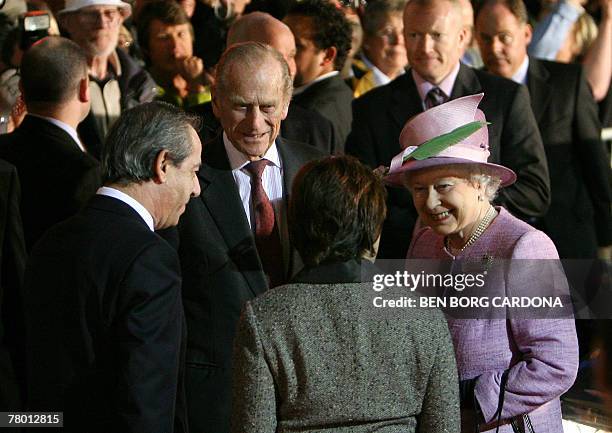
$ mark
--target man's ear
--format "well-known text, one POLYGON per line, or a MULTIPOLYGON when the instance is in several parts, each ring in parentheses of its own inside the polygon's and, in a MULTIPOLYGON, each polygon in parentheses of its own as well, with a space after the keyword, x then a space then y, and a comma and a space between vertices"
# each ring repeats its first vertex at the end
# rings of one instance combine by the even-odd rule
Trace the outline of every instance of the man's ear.
POLYGON ((169 153, 167 150, 163 150, 158 153, 155 159, 153 168, 154 178, 153 177, 154 182, 158 184, 162 184, 166 182, 167 178, 167 174, 168 166, 172 163, 169 157, 169 153))
POLYGON ((471 42, 470 37, 471 33, 472 33, 470 28, 469 30, 466 26, 462 26, 460 30, 458 35, 460 44, 460 49, 464 52, 469 48, 468 44, 471 42))
POLYGON ((526 43, 528 46, 532 39, 532 35, 533 31, 531 25, 527 23, 526 25, 525 23, 525 28, 524 30, 525 32, 526 43))
MULTIPOLYGON (((283 110, 281 116, 281 120, 285 120, 288 114, 288 110, 290 102, 287 102, 287 103, 284 104, 283 110)), ((289 101, 290 101, 290 97, 291 98, 290 96, 289 101)))
POLYGON ((324 55, 323 59, 321 63, 321 66, 327 66, 330 64, 334 65, 333 64, 336 58, 337 54, 337 48, 333 46, 329 47, 324 50, 324 55))
POLYGON ((220 112, 218 96, 216 91, 215 86, 212 86, 211 91, 211 102, 214 116, 218 119, 220 118, 220 112))
POLYGON ((81 79, 79 83, 78 96, 79 101, 83 103, 86 103, 90 101, 89 79, 88 77, 85 77, 81 79))

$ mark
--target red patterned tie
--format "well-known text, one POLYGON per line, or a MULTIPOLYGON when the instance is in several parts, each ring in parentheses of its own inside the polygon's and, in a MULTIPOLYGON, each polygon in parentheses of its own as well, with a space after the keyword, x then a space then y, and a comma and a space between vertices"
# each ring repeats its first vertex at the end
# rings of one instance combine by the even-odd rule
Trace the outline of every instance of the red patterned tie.
POLYGON ((253 161, 245 166, 251 177, 251 195, 254 212, 255 236, 257 249, 263 266, 264 272, 268 277, 270 288, 284 283, 284 274, 283 259, 278 227, 276 223, 274 211, 273 207, 263 187, 262 180, 262 174, 269 161, 262 159, 263 160, 253 161))
POLYGON ((425 100, 425 104, 427 110, 431 108, 439 105, 445 102, 448 98, 440 88, 434 86, 427 94, 425 100))

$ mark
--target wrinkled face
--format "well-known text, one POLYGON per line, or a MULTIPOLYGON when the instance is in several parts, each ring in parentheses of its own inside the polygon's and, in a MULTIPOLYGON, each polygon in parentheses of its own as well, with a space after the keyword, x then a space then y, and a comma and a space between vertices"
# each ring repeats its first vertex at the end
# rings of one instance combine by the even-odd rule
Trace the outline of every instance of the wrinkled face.
POLYGON ((296 52, 295 61, 297 70, 294 81, 294 85, 298 87, 309 83, 324 73, 323 67, 323 63, 325 56, 325 50, 317 48, 313 40, 314 35, 313 22, 312 18, 296 15, 288 15, 284 20, 285 24, 290 28, 295 38, 296 52))
POLYGON ((380 25, 377 31, 374 35, 366 35, 364 38, 363 48, 368 59, 383 72, 394 72, 402 69, 408 64, 403 32, 403 20, 401 11, 391 14, 387 14, 385 19, 381 21, 380 25))
POLYGON ((478 219, 481 206, 478 196, 484 194, 480 187, 474 185, 460 172, 448 167, 423 169, 412 174, 408 179, 408 186, 412 194, 415 207, 423 223, 429 226, 437 233, 444 236, 460 235, 472 232, 478 219))
POLYGON ((462 19, 459 10, 446 0, 439 0, 424 7, 410 1, 405 9, 404 14, 404 32, 406 48, 410 65, 421 77, 433 84, 438 84, 449 75, 458 62, 465 48, 467 36, 467 31, 462 25, 462 19))
POLYGON ((247 68, 239 64, 229 65, 226 77, 226 88, 213 91, 213 110, 233 146, 251 160, 256 160, 262 157, 273 143, 279 133, 281 121, 287 116, 288 98, 284 95, 282 75, 280 65, 271 58, 254 68, 247 68))
POLYGON ((148 55, 152 66, 156 69, 171 74, 177 73, 178 69, 178 62, 193 55, 193 47, 192 38, 188 24, 170 25, 164 23, 159 20, 155 19, 151 21, 149 28, 149 40, 148 55))
POLYGON ((476 22, 476 37, 485 66, 491 73, 505 77, 510 78, 514 75, 527 56, 527 46, 531 40, 531 29, 529 25, 520 22, 505 5, 497 3, 485 6, 479 13, 476 22))
POLYGON ((156 230, 177 225, 180 217, 185 210, 187 204, 191 197, 197 197, 200 193, 200 186, 197 174, 201 164, 201 154, 202 148, 200 140, 195 130, 189 125, 189 134, 191 138, 192 145, 191 154, 182 163, 177 166, 168 164, 166 173, 167 177, 164 186, 166 190, 163 196, 159 221, 156 222, 156 230))
POLYGON ((119 31, 123 18, 118 8, 115 6, 96 5, 83 8, 67 16, 64 24, 70 35, 71 39, 84 49, 88 57, 103 56, 110 55, 115 49, 118 43, 119 31))

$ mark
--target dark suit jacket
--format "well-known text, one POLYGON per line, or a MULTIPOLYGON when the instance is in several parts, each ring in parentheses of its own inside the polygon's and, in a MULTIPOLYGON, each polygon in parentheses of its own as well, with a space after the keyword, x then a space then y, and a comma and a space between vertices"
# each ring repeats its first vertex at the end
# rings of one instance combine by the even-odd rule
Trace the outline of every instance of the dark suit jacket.
MULTIPOLYGON (((351 109, 351 103, 353 99, 352 91, 350 88, 338 74, 334 76, 320 81, 310 86, 304 91, 296 95, 292 99, 292 103, 318 112, 332 122, 334 126, 335 134, 343 144, 351 129, 352 114, 351 109)), ((336 149, 342 151, 344 149, 336 149)))
MULTIPOLYGON (((320 150, 326 154, 331 154, 340 153, 344 146, 344 143, 339 141, 334 134, 334 128, 331 122, 315 111, 303 108, 294 104, 290 104, 287 117, 281 123, 280 136, 288 140, 308 144, 320 150)), ((202 120, 202 125, 199 132, 202 142, 205 143, 215 138, 222 133, 221 126, 214 114, 211 101, 192 107, 187 110, 198 115, 202 120)))
POLYGON ((37 240, 53 225, 73 215, 88 202, 101 183, 99 164, 93 157, 81 151, 70 135, 60 128, 43 119, 28 115, 20 126, 13 133, 0 136, 0 157, 14 164, 17 168, 22 190, 21 210, 26 246, 29 251, 37 240))
MULTIPOLYGON (((484 97, 479 106, 491 123, 488 127, 490 152, 489 161, 507 166, 516 172, 518 180, 515 184, 501 191, 498 201, 516 215, 523 218, 541 216, 546 212, 550 199, 549 175, 541 138, 532 112, 529 105, 529 96, 526 88, 508 80, 470 68, 462 64, 453 88, 451 99, 484 92, 484 97)), ((402 129, 408 119, 424 110, 410 70, 387 85, 374 89, 353 102, 353 128, 347 140, 346 151, 358 157, 373 168, 383 165, 388 166, 392 158, 400 151, 399 138, 402 129)), ((379 258, 405 258, 417 215, 407 189, 389 188, 389 213, 383 229, 379 258)))
POLYGON ((17 411, 21 409, 21 390, 24 385, 24 336, 22 310, 22 288, 23 272, 25 267, 26 255, 19 209, 20 195, 19 183, 15 167, 0 159, 0 384, 0 411, 17 411))
POLYGON ((610 213, 611 197, 609 180, 610 172, 609 161, 600 138, 600 126, 597 109, 580 66, 557 63, 530 58, 527 79, 527 84, 531 97, 531 103, 544 143, 550 174, 552 201, 541 227, 553 240, 561 258, 596 258, 597 245, 604 246, 612 244, 612 217, 610 213))
POLYGON ((96 195, 81 213, 49 230, 33 250, 26 271, 24 290, 26 317, 28 369, 29 410, 63 411, 65 431, 84 433, 101 432, 185 432, 184 396, 181 384, 183 356, 181 347, 184 329, 184 316, 180 289, 181 283, 180 268, 176 252, 167 242, 151 231, 139 214, 126 204, 114 198, 96 195))
MULTIPOLYGON (((202 158, 203 164, 198 174, 201 186, 201 196, 191 200, 179 223, 180 245, 179 253, 183 274, 183 293, 188 329, 186 384, 190 430, 199 433, 228 433, 231 401, 231 369, 232 347, 236 326, 244 303, 267 290, 267 283, 254 241, 230 167, 221 135, 218 138, 204 145, 202 158)), ((287 201, 293 179, 300 167, 308 161, 323 155, 312 147, 278 138, 277 145, 284 172, 284 194, 287 201)), ((288 267, 290 276, 295 272, 295 258, 297 253, 293 253, 288 267)))

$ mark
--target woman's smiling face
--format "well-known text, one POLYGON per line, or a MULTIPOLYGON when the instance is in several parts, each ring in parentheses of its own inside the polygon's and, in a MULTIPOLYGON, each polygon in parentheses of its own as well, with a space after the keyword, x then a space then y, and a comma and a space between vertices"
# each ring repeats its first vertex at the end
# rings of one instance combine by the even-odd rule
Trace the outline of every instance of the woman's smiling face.
POLYGON ((408 186, 412 194, 415 207, 423 223, 429 226, 440 235, 453 237, 458 236, 463 239, 472 233, 482 214, 482 204, 489 205, 484 194, 484 187, 472 183, 469 179, 469 175, 461 170, 448 167, 443 167, 421 170, 411 174, 408 179, 408 186))

